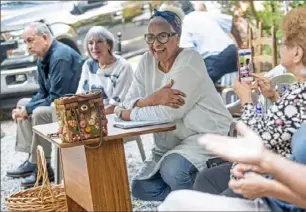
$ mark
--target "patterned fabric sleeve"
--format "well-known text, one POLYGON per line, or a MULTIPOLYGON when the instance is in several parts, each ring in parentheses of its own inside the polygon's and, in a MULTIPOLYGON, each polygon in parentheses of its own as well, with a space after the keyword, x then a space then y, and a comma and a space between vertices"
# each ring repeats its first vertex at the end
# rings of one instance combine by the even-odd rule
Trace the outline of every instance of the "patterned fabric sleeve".
POLYGON ((130 64, 126 63, 126 64, 121 66, 122 70, 119 75, 116 81, 117 82, 112 85, 114 86, 113 91, 109 104, 116 105, 118 105, 123 102, 127 94, 133 79, 133 72, 132 68, 130 64))
POLYGON ((89 70, 88 61, 87 61, 83 64, 82 71, 80 79, 76 93, 78 94, 80 93, 89 92, 89 70))
POLYGON ((300 127, 302 123, 306 122, 305 114, 306 98, 306 83, 298 83, 293 85, 282 95, 280 99, 273 104, 269 109, 267 113, 263 115, 257 114, 253 105, 251 104, 246 104, 243 109, 243 113, 241 117, 243 122, 249 126, 253 130, 259 134, 264 142, 264 145, 269 149, 283 156, 289 156, 291 153, 291 139, 293 135, 296 131, 300 127))
MULTIPOLYGON (((296 83, 291 86, 269 109, 267 114, 261 115, 257 114, 253 105, 254 104, 246 104, 243 109, 243 113, 241 117, 241 120, 259 135, 262 139, 266 148, 270 149, 277 154, 279 154, 285 157, 289 157, 291 154, 291 140, 295 132, 300 128, 303 123, 306 123, 306 83, 296 83)), ((237 164, 234 162, 233 167, 237 164)))

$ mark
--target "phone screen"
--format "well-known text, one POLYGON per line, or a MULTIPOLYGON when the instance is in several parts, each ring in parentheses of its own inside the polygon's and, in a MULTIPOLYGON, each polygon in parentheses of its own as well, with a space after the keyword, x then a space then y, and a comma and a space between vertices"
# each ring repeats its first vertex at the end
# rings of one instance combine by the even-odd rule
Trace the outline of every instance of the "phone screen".
POLYGON ((252 54, 251 49, 239 49, 238 51, 238 55, 239 67, 238 65, 239 80, 243 79, 246 81, 254 81, 254 77, 251 76, 251 73, 254 73, 254 67, 252 59, 252 54))

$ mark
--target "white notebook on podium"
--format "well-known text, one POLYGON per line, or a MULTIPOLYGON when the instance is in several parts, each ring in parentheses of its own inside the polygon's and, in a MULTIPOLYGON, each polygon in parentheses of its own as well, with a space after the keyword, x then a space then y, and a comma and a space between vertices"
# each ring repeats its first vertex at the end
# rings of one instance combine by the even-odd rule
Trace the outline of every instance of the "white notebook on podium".
POLYGON ((126 121, 122 120, 115 116, 114 117, 114 122, 113 126, 118 128, 127 129, 142 127, 150 126, 155 125, 170 123, 169 121, 126 121))

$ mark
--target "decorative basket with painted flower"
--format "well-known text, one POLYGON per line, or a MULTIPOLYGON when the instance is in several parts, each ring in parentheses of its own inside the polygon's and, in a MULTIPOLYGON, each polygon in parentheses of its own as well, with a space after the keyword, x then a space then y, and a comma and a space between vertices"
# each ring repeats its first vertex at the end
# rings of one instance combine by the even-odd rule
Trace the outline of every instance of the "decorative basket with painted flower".
POLYGON ((100 137, 102 142, 102 136, 107 135, 107 120, 105 115, 103 101, 102 97, 101 92, 94 91, 96 92, 92 92, 81 94, 74 94, 76 95, 62 97, 54 101, 55 105, 57 118, 59 123, 59 128, 58 132, 63 142, 70 143, 78 141, 84 142, 85 140, 92 139, 100 137))

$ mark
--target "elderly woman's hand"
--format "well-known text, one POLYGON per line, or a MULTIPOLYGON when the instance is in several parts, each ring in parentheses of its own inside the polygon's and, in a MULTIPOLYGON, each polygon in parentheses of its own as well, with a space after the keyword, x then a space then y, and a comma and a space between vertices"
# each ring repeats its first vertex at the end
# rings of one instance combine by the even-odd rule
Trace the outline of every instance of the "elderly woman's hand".
POLYGON ((267 179, 262 176, 252 172, 248 173, 246 173, 242 179, 237 180, 231 179, 229 183, 229 187, 236 193, 243 195, 244 197, 252 200, 258 198, 269 196, 269 192, 273 187, 274 181, 270 179, 267 179))
POLYGON ((275 91, 272 85, 271 79, 266 77, 263 77, 257 74, 252 74, 252 75, 255 79, 257 84, 260 89, 261 93, 267 98, 274 102, 275 101, 279 98, 279 96, 278 92, 275 91))
POLYGON ((130 115, 131 117, 131 110, 125 109, 123 111, 122 109, 121 117, 120 117, 122 120, 129 121, 131 120, 130 115))
POLYGON ((206 150, 227 160, 232 161, 249 164, 260 165, 265 157, 269 155, 269 151, 265 148, 261 139, 257 134, 250 129, 242 122, 237 122, 237 130, 243 137, 236 138, 232 138, 218 135, 207 134, 203 136, 199 139, 199 143, 204 146, 206 150))
POLYGON ((239 98, 242 106, 247 103, 252 103, 252 85, 247 83, 247 82, 242 79, 241 78, 241 82, 237 79, 234 84, 234 90, 236 94, 239 98))
POLYGON ((171 107, 175 108, 179 108, 179 107, 184 105, 185 103, 185 101, 183 97, 186 97, 186 95, 182 92, 178 90, 174 89, 172 89, 174 82, 172 79, 171 82, 159 90, 155 92, 149 97, 154 105, 162 105, 171 107))
POLYGON ((239 163, 235 165, 231 171, 231 173, 235 178, 236 179, 241 179, 245 177, 245 173, 249 172, 253 172, 257 173, 264 174, 268 173, 269 170, 266 170, 264 166, 262 166, 251 164, 247 164, 239 163))

